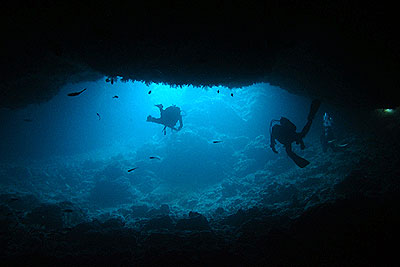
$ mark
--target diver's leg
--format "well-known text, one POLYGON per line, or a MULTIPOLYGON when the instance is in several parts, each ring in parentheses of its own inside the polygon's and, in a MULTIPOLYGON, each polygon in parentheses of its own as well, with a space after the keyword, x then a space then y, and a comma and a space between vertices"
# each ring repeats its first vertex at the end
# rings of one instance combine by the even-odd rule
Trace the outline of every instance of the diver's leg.
POLYGON ((305 145, 303 140, 301 139, 300 138, 299 142, 301 150, 304 150, 305 149, 305 145))
POLYGON ((301 150, 304 150, 305 149, 305 145, 303 140, 300 134, 301 133, 296 133, 295 139, 296 137, 295 141, 297 145, 300 145, 301 150))
POLYGON ((307 166, 310 162, 307 160, 299 156, 292 151, 292 149, 291 144, 286 146, 285 146, 287 154, 296 164, 298 166, 301 168, 303 168, 307 166))
POLYGON ((312 101, 309 114, 308 115, 307 120, 308 120, 306 124, 302 130, 300 134, 302 139, 303 138, 304 138, 309 131, 313 120, 321 104, 321 101, 316 99, 312 101))
POLYGON ((300 133, 300 138, 304 138, 309 131, 312 123, 312 120, 308 120, 306 124, 300 133))
POLYGON ((313 120, 321 104, 321 101, 318 99, 314 99, 311 104, 309 113, 307 119, 308 120, 313 120))

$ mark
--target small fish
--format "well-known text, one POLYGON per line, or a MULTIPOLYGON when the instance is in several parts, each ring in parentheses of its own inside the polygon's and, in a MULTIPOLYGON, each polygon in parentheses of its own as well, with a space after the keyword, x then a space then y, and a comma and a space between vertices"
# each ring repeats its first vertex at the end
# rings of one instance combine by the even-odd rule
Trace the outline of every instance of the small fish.
POLYGON ((139 167, 134 167, 136 168, 129 169, 128 172, 131 172, 137 169, 139 167))
POLYGON ((20 198, 12 197, 8 200, 11 202, 18 201, 19 199, 20 198))
POLYGON ((74 211, 71 209, 67 209, 69 208, 65 209, 62 211, 65 213, 71 213, 74 211))
POLYGON ((160 158, 156 156, 151 156, 148 158, 152 159, 155 159, 160 160, 160 158))
POLYGON ((111 79, 111 84, 115 83, 114 82, 114 79, 112 77, 111 79))
POLYGON ((78 92, 69 93, 68 96, 78 96, 79 95, 87 89, 88 88, 84 88, 82 91, 78 92))
POLYGON ((120 98, 116 95, 114 96, 112 97, 114 98, 120 98))
POLYGON ((152 91, 150 90, 149 89, 148 94, 151 94, 152 91))
POLYGON ((26 122, 32 122, 34 120, 30 119, 27 118, 23 120, 26 122))
POLYGON ((224 142, 220 140, 216 140, 212 142, 215 143, 213 144, 224 142))
POLYGON ((233 97, 233 93, 231 93, 232 98, 233 97))
POLYGON ((218 93, 221 91, 217 90, 217 94, 218 93))
POLYGON ((99 113, 96 113, 99 118, 100 121, 101 118, 99 113))
POLYGON ((111 81, 110 80, 109 78, 105 78, 107 79, 105 80, 107 83, 111 81))

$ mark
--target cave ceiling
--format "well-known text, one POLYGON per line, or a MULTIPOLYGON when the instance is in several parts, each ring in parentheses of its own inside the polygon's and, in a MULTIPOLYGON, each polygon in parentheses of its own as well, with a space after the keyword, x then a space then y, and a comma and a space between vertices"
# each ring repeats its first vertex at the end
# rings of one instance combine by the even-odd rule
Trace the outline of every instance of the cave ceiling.
POLYGON ((96 80, 105 76, 119 76, 126 80, 132 80, 180 85, 190 84, 201 87, 221 85, 231 88, 247 86, 255 83, 266 82, 298 95, 320 98, 333 104, 350 107, 382 108, 399 106, 396 91, 400 84, 399 51, 398 31, 395 23, 397 18, 396 9, 383 3, 350 1, 315 1, 315 5, 308 1, 266 1, 262 3, 245 1, 215 1, 195 2, 189 1, 147 1, 141 4, 118 5, 111 1, 105 3, 75 4, 58 1, 41 1, 13 2, 4 6, 1 19, 2 38, 1 53, 0 107, 17 108, 51 99, 64 84, 96 80))

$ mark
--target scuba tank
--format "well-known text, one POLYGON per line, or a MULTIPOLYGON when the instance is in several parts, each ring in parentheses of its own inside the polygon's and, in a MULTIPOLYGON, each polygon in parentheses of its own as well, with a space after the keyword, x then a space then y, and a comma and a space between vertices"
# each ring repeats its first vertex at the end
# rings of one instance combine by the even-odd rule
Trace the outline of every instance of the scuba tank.
POLYGON ((296 131, 296 127, 297 128, 290 120, 285 117, 281 117, 279 120, 275 119, 271 120, 270 125, 270 129, 269 127, 270 136, 272 133, 272 127, 278 123, 276 122, 279 122, 281 126, 285 127, 286 128, 290 131, 296 131))
POLYGON ((297 127, 288 119, 284 117, 281 117, 280 122, 281 125, 289 130, 294 132, 294 130, 295 132, 297 127))

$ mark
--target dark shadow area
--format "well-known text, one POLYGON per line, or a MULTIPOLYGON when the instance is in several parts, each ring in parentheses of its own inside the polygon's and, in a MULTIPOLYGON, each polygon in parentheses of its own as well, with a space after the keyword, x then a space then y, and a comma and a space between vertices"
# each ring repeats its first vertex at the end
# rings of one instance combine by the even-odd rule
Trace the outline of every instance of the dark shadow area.
MULTIPOLYGON (((384 2, 320 1, 315 5, 307 1, 265 1, 261 4, 242 1, 213 0, 196 3, 192 1, 143 1, 139 4, 117 5, 111 1, 89 5, 65 3, 57 1, 8 1, 2 5, 0 27, 4 40, 0 49, 0 97, 2 141, 0 148, 0 262, 6 266, 307 266, 383 266, 398 262, 396 243, 400 236, 400 123, 397 92, 400 85, 399 43, 397 29, 398 9, 384 2), (193 85, 205 95, 192 95, 186 106, 178 104, 185 112, 183 130, 163 133, 161 125, 145 122, 147 114, 156 114, 157 84, 168 84, 181 89, 185 85, 193 85), (268 126, 270 120, 286 116, 286 111, 299 130, 306 124, 305 150, 294 146, 275 154, 271 153, 268 126), (306 120, 310 101, 317 98, 322 100, 321 112, 312 123, 306 120), (268 83, 305 98, 284 104, 276 100, 288 101, 285 94, 266 90, 271 86, 258 83, 268 83), (336 122, 335 135, 325 135, 322 115, 326 111, 336 122), (115 92, 117 85, 130 86, 130 81, 143 81, 132 90, 115 92), (76 88, 67 94, 65 90, 82 83, 89 84, 88 89, 76 88), (51 105, 36 112, 31 104, 51 105), (228 87, 214 92, 218 85, 228 87), (213 89, 214 96, 205 94, 213 89)), ((158 118, 148 115, 153 123, 158 118)))
POLYGON ((397 34, 392 26, 397 22, 397 11, 391 4, 368 1, 349 3, 345 1, 320 1, 314 4, 301 1, 266 1, 262 3, 246 3, 219 0, 194 3, 178 1, 149 1, 116 6, 112 3, 97 3, 92 5, 52 3, 48 1, 12 2, 5 4, 1 24, 3 34, 6 38, 0 51, 2 59, 0 77, 0 106, 14 108, 45 101, 56 95, 60 87, 68 83, 92 81, 104 76, 114 77, 120 76, 127 80, 150 82, 162 82, 179 85, 190 84, 197 86, 223 85, 231 88, 251 85, 256 82, 267 82, 299 95, 317 97, 335 104, 362 107, 379 108, 399 105, 394 95, 399 84, 399 59, 397 34))

